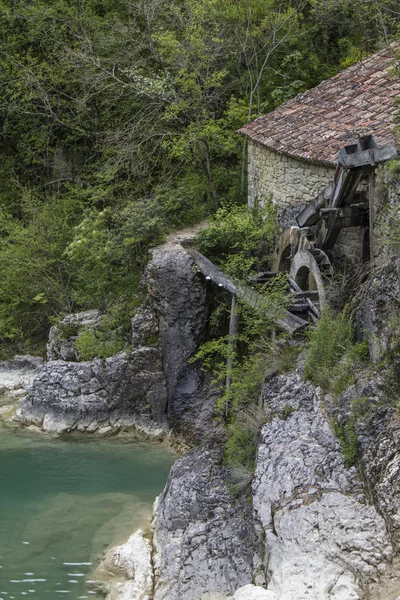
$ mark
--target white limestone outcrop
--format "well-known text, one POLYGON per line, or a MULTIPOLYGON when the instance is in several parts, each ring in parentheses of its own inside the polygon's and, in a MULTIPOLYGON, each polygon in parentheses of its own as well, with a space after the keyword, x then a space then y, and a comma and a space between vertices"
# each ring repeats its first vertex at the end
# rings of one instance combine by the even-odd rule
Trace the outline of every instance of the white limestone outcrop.
POLYGON ((112 548, 107 551, 101 564, 95 572, 94 577, 107 582, 106 585, 107 593, 106 600, 148 600, 152 599, 153 581, 152 555, 151 542, 144 537, 143 530, 139 529, 133 534, 130 537, 126 543, 120 546, 112 548))

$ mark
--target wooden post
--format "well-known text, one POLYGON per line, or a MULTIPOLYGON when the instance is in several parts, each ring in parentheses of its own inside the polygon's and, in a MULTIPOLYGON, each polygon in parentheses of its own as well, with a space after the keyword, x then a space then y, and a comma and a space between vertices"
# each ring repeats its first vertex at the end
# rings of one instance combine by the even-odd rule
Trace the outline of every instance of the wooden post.
MULTIPOLYGON (((237 342, 237 336, 239 329, 239 318, 237 298, 235 295, 232 295, 231 311, 229 325, 228 345, 227 358, 226 390, 228 393, 231 383, 231 378, 233 363, 233 357, 236 350, 237 342)), ((229 403, 227 397, 225 405, 225 417, 227 420, 229 409, 229 403)))

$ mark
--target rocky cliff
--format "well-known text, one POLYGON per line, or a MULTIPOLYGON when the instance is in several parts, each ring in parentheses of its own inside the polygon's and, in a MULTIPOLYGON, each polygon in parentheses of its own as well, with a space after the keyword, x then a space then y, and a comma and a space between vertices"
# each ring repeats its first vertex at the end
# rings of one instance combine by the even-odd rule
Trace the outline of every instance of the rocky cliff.
POLYGON ((307 382, 301 381, 299 374, 277 376, 265 385, 264 401, 272 413, 272 421, 263 427, 253 486, 254 517, 259 539, 263 539, 256 580, 276 592, 279 599, 292 600, 303 598, 322 600, 356 599, 367 597, 368 586, 390 571, 392 548, 383 519, 365 494, 362 482, 354 467, 347 469, 337 440, 322 411, 323 397, 307 382), (288 406, 294 410, 285 412, 288 418, 282 418, 283 409, 288 406))
POLYGON ((14 421, 26 426, 34 425, 48 432, 63 433, 75 430, 107 434, 127 428, 149 436, 162 437, 172 430, 175 435, 184 435, 186 441, 193 443, 212 436, 216 428, 213 418, 213 405, 217 396, 209 382, 205 381, 200 369, 189 362, 204 338, 207 321, 207 301, 206 286, 194 269, 193 261, 180 244, 169 243, 155 249, 144 278, 148 299, 132 320, 132 349, 103 360, 80 362, 73 343, 80 331, 98 326, 99 316, 95 311, 67 316, 60 327, 51 329, 48 347, 48 361, 34 379, 14 416, 14 421), (73 330, 72 335, 65 335, 65 331, 73 330))
MULTIPOLYGON (((103 567, 110 581, 108 599, 168 600, 397 600, 400 593, 398 558, 400 539, 400 429, 396 399, 388 397, 387 381, 374 369, 356 374, 355 383, 336 400, 302 379, 300 370, 269 377, 263 385, 262 404, 269 421, 263 426, 251 490, 233 495, 229 470, 223 466, 222 435, 212 416, 217 392, 190 361, 205 336, 207 324, 207 286, 195 270, 192 259, 180 245, 170 243, 155 249, 145 276, 148 299, 132 320, 132 349, 105 360, 77 362, 69 341, 64 348, 56 331, 52 330, 51 359, 44 365, 29 363, 27 371, 28 394, 21 402, 14 421, 58 433, 75 430, 108 434, 125 428, 161 437, 172 431, 198 447, 177 461, 172 469, 165 489, 156 504, 151 532, 134 534, 125 545, 109 552, 103 567), (357 443, 356 466, 346 467, 341 445, 333 431, 333 425, 343 429, 350 422, 357 443), (137 552, 148 558, 138 561, 137 552)), ((368 292, 360 301, 359 326, 370 343, 372 357, 380 357, 388 351, 396 355, 397 347, 392 325, 399 304, 397 264, 378 270, 368 292)))
POLYGON ((398 486, 394 478, 397 463, 390 447, 386 455, 382 449, 378 463, 368 458, 373 446, 362 457, 361 463, 378 469, 378 476, 368 471, 377 491, 373 493, 365 483, 366 471, 346 467, 339 443, 330 426, 326 411, 327 397, 294 372, 272 377, 264 384, 263 403, 271 418, 263 427, 251 492, 236 496, 232 493, 228 470, 221 466, 221 450, 217 447, 194 450, 178 460, 171 472, 166 488, 156 503, 151 540, 152 558, 149 574, 153 582, 152 592, 142 598, 158 600, 225 600, 229 598, 284 600, 397 600, 400 587, 396 558, 396 538, 391 532, 390 519, 395 523, 398 516, 398 486), (385 490, 388 494, 386 504, 390 511, 382 513, 385 490))
MULTIPOLYGON (((396 405, 387 398, 387 387, 376 369, 355 374, 355 383, 336 400, 304 380, 295 366, 292 372, 267 378, 263 390, 263 406, 269 419, 262 429, 251 493, 240 498, 234 497, 230 491, 228 473, 221 465, 221 453, 218 447, 196 450, 178 461, 172 470, 167 486, 156 505, 152 536, 153 554, 152 573, 155 599, 207 600, 268 598, 279 600, 397 600, 400 593, 399 548, 400 498, 399 475, 399 423, 396 405), (343 429, 350 419, 358 448, 356 466, 346 467, 340 440, 334 435, 333 424, 343 429), (354 421, 355 407, 368 407, 354 421)), ((370 331, 365 326, 364 334, 375 347, 393 349, 395 342, 387 334, 399 298, 393 264, 387 289, 377 283, 371 287, 359 310, 359 324, 371 310, 370 331)))

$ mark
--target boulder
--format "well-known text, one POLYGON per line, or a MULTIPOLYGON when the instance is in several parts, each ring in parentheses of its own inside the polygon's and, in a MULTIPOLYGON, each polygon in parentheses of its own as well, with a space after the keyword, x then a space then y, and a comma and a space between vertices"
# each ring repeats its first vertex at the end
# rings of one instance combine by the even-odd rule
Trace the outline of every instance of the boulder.
POLYGON ((236 591, 231 600, 278 600, 275 592, 267 590, 261 587, 249 584, 236 591))
POLYGON ((14 420, 26 426, 33 424, 48 432, 61 433, 73 430, 93 432, 109 426, 114 430, 132 428, 144 434, 158 437, 166 432, 165 412, 166 398, 165 382, 161 367, 160 355, 156 348, 139 348, 130 354, 120 353, 104 361, 99 359, 87 362, 50 361, 42 368, 33 381, 26 397, 22 401, 14 420))
POLYGON ((47 361, 61 360, 77 362, 79 358, 74 346, 74 342, 77 338, 79 334, 86 330, 93 330, 99 327, 101 320, 101 316, 99 310, 90 310, 88 311, 66 315, 62 321, 56 326, 51 326, 49 334, 49 339, 47 345, 47 361))
POLYGON ((235 498, 228 490, 227 470, 220 466, 220 452, 212 449, 199 449, 188 453, 174 464, 165 489, 158 501, 155 512, 154 535, 155 600, 192 600, 216 594, 229 596, 240 587, 252 581, 252 562, 256 543, 252 520, 251 507, 246 499, 235 498))
POLYGON ((180 433, 189 442, 200 443, 219 434, 219 429, 213 417, 213 409, 218 393, 201 371, 200 366, 190 362, 205 339, 208 315, 207 284, 197 271, 193 260, 180 244, 167 243, 152 250, 152 259, 148 266, 145 277, 152 305, 156 311, 159 319, 159 331, 163 360, 163 368, 166 380, 168 400, 167 417, 169 423, 176 433, 180 433))
POLYGON ((357 374, 357 381, 345 391, 340 397, 334 400, 329 397, 324 398, 326 409, 339 424, 344 425, 353 417, 355 429, 358 439, 358 466, 366 483, 366 487, 369 497, 385 520, 391 539, 396 551, 400 551, 400 423, 395 399, 389 397, 387 383, 380 373, 366 370, 357 374))
POLYGON ((131 320, 132 338, 132 344, 134 347, 141 346, 156 346, 159 342, 159 323, 158 316, 154 308, 150 305, 144 305, 139 308, 135 315, 131 320))
POLYGON ((371 361, 377 362, 388 352, 398 351, 398 335, 400 328, 399 316, 400 304, 400 259, 392 259, 385 264, 375 268, 373 276, 367 280, 366 284, 359 290, 356 298, 357 308, 356 316, 357 322, 357 330, 359 339, 368 341, 371 361))
POLYGON ((271 422, 262 428, 262 442, 258 450, 257 466, 253 483, 253 499, 256 527, 259 539, 263 540, 261 552, 256 560, 256 583, 260 583, 276 593, 278 600, 339 600, 362 599, 367 586, 389 570, 392 557, 392 548, 386 532, 385 523, 374 507, 368 503, 354 468, 349 469, 345 467, 339 444, 320 408, 320 398, 311 384, 300 380, 297 374, 275 376, 265 385, 264 400, 272 414, 271 422), (294 411, 283 410, 289 405, 294 411))
POLYGON ((153 573, 150 541, 144 537, 144 532, 140 529, 133 533, 126 543, 120 546, 112 548, 106 552, 102 562, 93 575, 94 579, 106 582, 107 595, 105 600, 151 600, 153 589, 153 573))
POLYGON ((38 371, 43 365, 43 359, 40 357, 36 357, 28 355, 16 355, 13 359, 0 362, 0 420, 7 420, 12 417, 15 411, 15 406, 17 401, 26 394, 26 390, 33 380, 38 371))

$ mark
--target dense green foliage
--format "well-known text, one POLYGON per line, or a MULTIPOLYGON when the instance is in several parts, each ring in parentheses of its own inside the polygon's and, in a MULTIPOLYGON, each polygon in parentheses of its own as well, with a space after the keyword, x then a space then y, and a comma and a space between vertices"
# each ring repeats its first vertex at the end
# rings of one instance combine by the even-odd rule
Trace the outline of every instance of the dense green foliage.
POLYGON ((358 437, 355 428, 355 424, 353 418, 351 418, 343 425, 336 424, 334 428, 335 434, 339 441, 346 467, 349 468, 355 464, 358 452, 358 437))
POLYGON ((267 261, 279 232, 276 220, 276 211, 274 207, 267 203, 264 209, 257 209, 249 210, 244 206, 226 206, 218 210, 211 221, 210 226, 199 234, 196 241, 197 248, 213 261, 222 265, 224 270, 229 276, 244 279, 264 266, 263 261, 267 261))
POLYGON ((127 319, 138 292, 138 284, 149 246, 158 243, 166 230, 199 221, 226 204, 242 204, 246 195, 245 143, 234 131, 245 122, 315 84, 391 40, 397 29, 397 3, 393 0, 361 2, 321 0, 135 0, 0 0, 0 233, 0 344, 10 352, 36 348, 44 342, 51 319, 77 309, 118 307, 127 319))
POLYGON ((368 358, 368 346, 366 342, 360 343, 355 342, 354 326, 349 312, 346 308, 335 316, 329 307, 325 307, 316 327, 310 330, 308 339, 304 372, 304 376, 325 391, 331 391, 337 396, 353 382, 355 365, 368 358))

